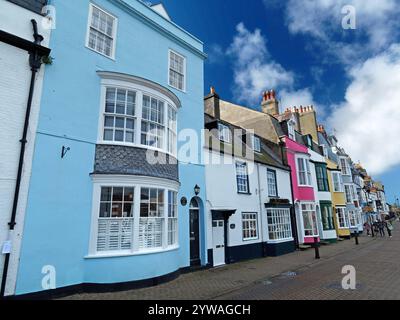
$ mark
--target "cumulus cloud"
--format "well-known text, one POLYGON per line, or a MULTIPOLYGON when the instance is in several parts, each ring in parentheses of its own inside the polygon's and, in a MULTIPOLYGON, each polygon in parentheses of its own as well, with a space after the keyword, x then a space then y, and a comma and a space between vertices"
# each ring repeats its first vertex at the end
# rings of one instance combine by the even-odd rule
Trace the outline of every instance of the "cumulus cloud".
POLYGON ((381 174, 400 164, 400 89, 400 44, 393 44, 388 50, 373 57, 354 67, 350 71, 351 83, 347 89, 344 102, 337 106, 330 117, 328 123, 330 127, 335 129, 340 143, 355 161, 361 161, 371 174, 381 174))
MULTIPOLYGON (((352 64, 355 60, 359 61, 371 55, 380 52, 384 49, 388 48, 399 33, 400 20, 397 18, 400 11, 400 7, 397 0, 289 0, 286 5, 285 11, 286 21, 289 31, 293 34, 303 34, 308 35, 315 40, 314 47, 318 48, 317 52, 323 52, 326 57, 334 58, 341 63, 352 64), (342 12, 343 7, 348 5, 353 6, 356 11, 356 30, 344 30, 342 27, 342 19, 344 15, 342 12)), ((327 58, 324 62, 331 62, 327 58)))
POLYGON ((321 118, 325 116, 325 112, 324 108, 321 104, 317 104, 314 99, 313 95, 309 87, 304 89, 289 91, 285 89, 279 92, 280 103, 282 108, 286 109, 295 106, 307 106, 311 105, 315 107, 316 111, 318 111, 318 116, 321 118))
POLYGON ((234 96, 237 101, 252 104, 260 103, 261 95, 263 91, 270 89, 291 88, 294 83, 294 74, 287 70, 277 62, 272 59, 268 51, 266 39, 258 28, 253 32, 249 31, 242 22, 235 27, 237 32, 231 44, 227 50, 227 54, 233 59, 234 79, 234 96))

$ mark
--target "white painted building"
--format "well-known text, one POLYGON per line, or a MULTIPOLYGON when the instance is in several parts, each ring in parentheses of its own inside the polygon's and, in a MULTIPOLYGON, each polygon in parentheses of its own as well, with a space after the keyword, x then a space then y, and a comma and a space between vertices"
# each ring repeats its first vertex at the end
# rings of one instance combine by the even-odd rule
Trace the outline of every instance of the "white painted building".
POLYGON ((254 149, 249 151, 249 156, 237 155, 236 148, 237 144, 233 142, 231 133, 234 128, 231 124, 213 119, 206 115, 206 129, 217 129, 214 133, 218 147, 210 146, 206 138, 206 147, 204 153, 204 158, 206 162, 206 185, 207 195, 206 214, 208 258, 209 263, 216 266, 269 255, 276 256, 295 250, 292 221, 292 199, 290 173, 289 168, 283 165, 278 154, 273 152, 260 137, 252 136, 250 145, 254 149), (218 150, 219 145, 223 147, 224 153, 218 150), (232 150, 233 145, 234 152, 230 153, 226 149, 232 150))
POLYGON ((20 155, 21 145, 20 141, 22 137, 26 113, 31 80, 31 70, 28 51, 34 40, 31 19, 35 19, 38 27, 38 33, 43 36, 42 46, 48 47, 50 38, 50 28, 48 28, 48 20, 39 14, 45 1, 1 1, 0 2, 0 97, 1 104, 0 109, 0 245, 1 252, 0 261, 0 278, 3 274, 6 254, 10 252, 7 280, 4 295, 14 294, 16 278, 28 191, 29 181, 31 173, 34 144, 39 112, 44 72, 44 67, 41 67, 35 78, 35 86, 33 94, 22 173, 16 214, 15 229, 10 231, 9 223, 11 219, 20 155))

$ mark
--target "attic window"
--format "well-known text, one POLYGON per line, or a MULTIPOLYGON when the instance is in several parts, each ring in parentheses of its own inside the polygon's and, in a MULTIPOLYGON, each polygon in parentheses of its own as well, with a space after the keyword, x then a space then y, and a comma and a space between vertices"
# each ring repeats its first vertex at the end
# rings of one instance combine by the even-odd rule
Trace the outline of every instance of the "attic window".
POLYGON ((223 142, 229 143, 231 142, 231 138, 230 131, 228 127, 229 126, 223 125, 225 124, 218 123, 219 139, 219 140, 223 142))
POLYGON ((257 152, 261 152, 261 143, 260 138, 253 135, 252 138, 252 144, 253 150, 257 152))
POLYGON ((294 127, 295 123, 293 121, 289 121, 288 124, 288 135, 291 140, 295 140, 295 125, 294 127))

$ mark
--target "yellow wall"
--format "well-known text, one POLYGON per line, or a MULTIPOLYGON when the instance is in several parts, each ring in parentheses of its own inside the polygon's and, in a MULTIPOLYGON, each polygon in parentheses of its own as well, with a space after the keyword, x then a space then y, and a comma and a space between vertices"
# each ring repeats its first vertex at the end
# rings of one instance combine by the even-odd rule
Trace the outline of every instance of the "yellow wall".
POLYGON ((343 192, 334 192, 332 177, 331 172, 332 174, 332 170, 336 170, 338 169, 338 165, 334 162, 328 159, 325 160, 327 161, 328 175, 329 187, 331 192, 333 207, 334 218, 336 231, 338 236, 341 237, 347 237, 351 235, 350 229, 348 228, 344 229, 338 228, 338 224, 336 212, 336 206, 341 206, 345 207, 346 205, 345 193, 343 192))

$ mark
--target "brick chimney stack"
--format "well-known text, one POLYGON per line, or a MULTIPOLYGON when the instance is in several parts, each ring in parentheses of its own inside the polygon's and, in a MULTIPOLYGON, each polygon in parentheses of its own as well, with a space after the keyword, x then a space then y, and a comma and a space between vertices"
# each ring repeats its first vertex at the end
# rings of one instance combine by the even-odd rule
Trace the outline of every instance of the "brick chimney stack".
POLYGON ((269 114, 273 116, 279 115, 279 103, 277 99, 276 98, 276 93, 273 89, 269 91, 265 91, 263 94, 263 98, 261 106, 264 113, 269 114))

